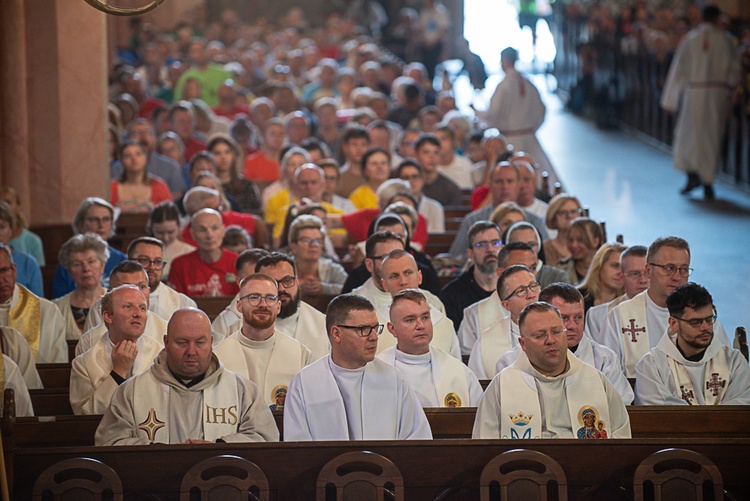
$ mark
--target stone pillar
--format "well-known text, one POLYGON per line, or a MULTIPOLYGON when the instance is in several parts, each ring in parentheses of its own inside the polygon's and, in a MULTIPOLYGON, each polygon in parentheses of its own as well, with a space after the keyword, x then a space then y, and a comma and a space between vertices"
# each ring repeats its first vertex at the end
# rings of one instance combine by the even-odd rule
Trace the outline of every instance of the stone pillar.
POLYGON ((106 31, 105 15, 82 2, 50 2, 46 0, 4 0, 2 8, 1 25, 3 73, 0 83, 2 104, 0 119, 1 149, 0 177, 4 183, 12 185, 21 193, 24 210, 35 225, 70 222, 80 201, 87 196, 107 196, 108 174, 106 31))

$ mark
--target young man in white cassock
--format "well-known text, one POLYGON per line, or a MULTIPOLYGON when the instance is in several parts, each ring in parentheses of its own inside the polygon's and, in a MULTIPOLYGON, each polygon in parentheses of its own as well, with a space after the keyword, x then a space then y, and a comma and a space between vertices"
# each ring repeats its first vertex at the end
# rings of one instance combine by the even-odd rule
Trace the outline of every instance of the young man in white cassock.
POLYGON ((637 405, 750 405, 750 366, 739 351, 722 345, 715 336, 713 329, 717 316, 711 295, 704 287, 691 282, 674 290, 667 298, 667 307, 669 311, 669 326, 657 345, 636 364, 636 381, 635 392, 637 405))
POLYGON ((284 441, 432 439, 431 429, 417 397, 399 371, 382 360, 375 358, 379 336, 384 326, 379 323, 373 306, 366 298, 353 294, 345 294, 336 297, 329 303, 326 314, 326 324, 331 342, 331 353, 302 369, 291 382, 284 409, 284 441))
POLYGON ((224 368, 212 351, 210 318, 200 310, 188 308, 176 311, 169 322, 167 333, 164 337, 164 347, 148 370, 126 381, 116 390, 95 434, 95 444, 104 446, 119 445, 145 445, 154 443, 173 444, 189 444, 231 442, 261 442, 278 441, 279 434, 272 415, 257 386, 247 379, 224 368))
POLYGON ((108 292, 102 297, 101 304, 103 318, 106 331, 90 349, 75 358, 72 363, 70 386, 70 401, 74 414, 81 415, 102 414, 109 405, 113 392, 127 379, 148 369, 157 355, 161 351, 162 345, 151 337, 143 335, 147 318, 147 302, 141 290, 136 285, 121 285, 108 292))
POLYGON ((527 305, 537 301, 541 287, 533 274, 525 265, 512 265, 505 269, 498 279, 497 291, 500 298, 502 307, 510 314, 499 320, 481 333, 472 349, 468 364, 469 368, 476 374, 479 379, 491 379, 495 373, 495 366, 499 358, 517 345, 519 336, 518 321, 520 313, 527 305))
MULTIPOLYGON (((413 256, 402 249, 397 249, 392 251, 383 258, 381 268, 381 282, 383 287, 392 298, 401 291, 407 289, 418 289, 422 281, 422 275, 413 256)), ((460 360, 460 351, 457 337, 454 330, 452 321, 440 310, 428 302, 431 318, 432 330, 434 334, 431 345, 437 347, 455 358, 460 360)), ((378 320, 385 325, 389 322, 392 300, 377 309, 378 320)), ((380 338, 378 345, 378 353, 396 344, 396 339, 391 336, 385 336, 380 338)), ((420 291, 427 301, 425 291, 420 291)))
MULTIPOLYGON (((669 314, 666 303, 667 296, 678 287, 685 284, 692 271, 690 267, 690 251, 688 243, 682 238, 672 236, 657 238, 650 246, 647 253, 646 273, 649 279, 649 286, 647 290, 620 304, 607 315, 604 326, 598 335, 592 331, 595 341, 610 348, 617 353, 625 370, 626 377, 635 377, 635 365, 649 350, 657 345, 668 326, 669 314)), ((718 321, 713 330, 722 345, 731 346, 723 326, 718 321)))
MULTIPOLYGON (((617 355, 610 349, 593 341, 584 334, 584 300, 578 289, 568 283, 554 283, 544 288, 539 295, 539 301, 546 302, 557 308, 560 313, 566 332, 568 348, 580 360, 594 367, 606 376, 621 396, 624 403, 628 405, 632 403, 634 396, 633 391, 628 381, 625 377, 617 355)), ((520 344, 502 356, 496 364, 496 374, 512 364, 522 351, 520 344)))
POLYGON ((400 370, 415 392, 423 407, 476 407, 481 399, 483 391, 476 376, 459 360, 433 345, 433 326, 430 307, 422 293, 416 289, 404 289, 394 295, 393 300, 389 308, 390 320, 387 324, 387 328, 397 344, 380 352, 377 356, 400 370))
POLYGON ((245 277, 240 284, 240 296, 236 305, 242 316, 242 326, 215 347, 214 352, 225 367, 248 378, 257 385, 271 410, 282 409, 284 403, 277 403, 278 397, 282 394, 286 395, 291 380, 302 368, 313 361, 311 351, 298 341, 276 330, 275 325, 276 319, 281 307, 278 295, 278 287, 276 281, 267 275, 256 273, 245 277))
POLYGON ((586 314, 586 322, 585 333, 593 339, 599 339, 599 333, 603 327, 607 314, 622 302, 628 300, 645 291, 649 286, 649 280, 646 270, 646 261, 647 247, 640 245, 634 245, 626 249, 620 256, 620 263, 625 293, 609 302, 591 307, 586 314))
POLYGON ((559 311, 551 304, 538 302, 528 305, 521 313, 519 319, 520 336, 519 341, 523 351, 514 363, 495 376, 486 391, 477 411, 472 437, 483 439, 569 438, 631 438, 631 432, 628 414, 619 394, 606 377, 592 366, 581 361, 568 350, 565 328, 559 311))
MULTIPOLYGON (((110 274, 110 290, 122 285, 134 285, 139 289, 145 298, 148 309, 150 296, 149 281, 147 273, 141 265, 134 261, 126 260, 117 264, 110 274)), ((167 329, 167 321, 149 309, 146 313, 146 321, 144 335, 150 337, 163 347, 163 336, 167 329)), ((94 346, 107 331, 107 325, 103 322, 84 332, 76 346, 75 355, 79 356, 94 346)), ((95 309, 91 307, 90 312, 95 309)))

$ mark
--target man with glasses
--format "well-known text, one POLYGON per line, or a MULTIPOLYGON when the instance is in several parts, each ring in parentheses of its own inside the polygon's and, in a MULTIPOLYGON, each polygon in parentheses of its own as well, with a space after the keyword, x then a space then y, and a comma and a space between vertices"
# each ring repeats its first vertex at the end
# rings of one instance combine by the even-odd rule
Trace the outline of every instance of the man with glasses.
MULTIPOLYGON (((299 283, 297 279, 297 269, 294 261, 290 256, 275 252, 260 259, 256 265, 255 272, 265 274, 276 280, 278 287, 278 294, 281 305, 275 325, 276 330, 295 339, 312 351, 313 361, 326 355, 330 349, 329 340, 325 333, 325 316, 313 307, 301 300, 299 283)), ((239 326, 230 329, 230 333, 240 327, 239 326)))
POLYGON ((542 302, 533 302, 525 307, 519 316, 519 343, 523 351, 514 363, 495 376, 485 393, 477 411, 472 437, 482 439, 579 438, 631 438, 631 433, 628 413, 620 396, 606 376, 590 365, 581 361, 569 351, 565 327, 559 311, 552 305, 542 302))
POLYGON ((418 399, 397 369, 383 361, 375 358, 379 336, 385 327, 379 322, 373 305, 366 298, 353 294, 344 294, 333 299, 326 310, 326 327, 331 345, 330 354, 304 368, 295 376, 290 385, 284 409, 284 441, 432 439, 431 429, 418 399))
POLYGON ((444 303, 448 317, 453 321, 454 327, 457 331, 464 316, 464 309, 490 296, 495 290, 497 281, 498 259, 498 253, 502 247, 501 237, 499 228, 494 223, 487 221, 479 221, 473 224, 469 232, 469 246, 466 251, 468 257, 472 264, 467 270, 446 285, 440 292, 440 298, 444 303))
POLYGON ((495 367, 499 358, 518 344, 519 332, 518 322, 521 311, 529 304, 536 302, 541 288, 534 275, 525 265, 512 265, 505 269, 500 276, 497 283, 497 290, 502 306, 509 314, 480 334, 471 351, 468 366, 472 369, 479 379, 490 379, 495 373, 495 367))
MULTIPOLYGON (((615 388, 626 405, 632 403, 634 396, 633 391, 625 376, 617 355, 610 349, 591 340, 588 336, 584 335, 584 300, 579 290, 570 284, 559 282, 546 287, 539 293, 539 301, 548 303, 558 309, 565 328, 568 348, 578 359, 594 367, 605 375, 615 388)), ((512 364, 523 350, 519 345, 501 357, 496 364, 496 374, 512 364)))
MULTIPOLYGON (((635 365, 648 351, 657 345, 668 326, 669 313, 666 305, 667 296, 678 287, 686 284, 692 271, 690 267, 690 250, 687 241, 678 237, 671 236, 656 238, 647 251, 645 272, 649 280, 649 288, 628 301, 624 301, 608 314, 599 336, 594 339, 615 351, 619 356, 627 377, 631 378, 635 377, 635 365)), ((722 325, 717 324, 714 331, 722 345, 731 346, 722 325)))
POLYGON ((586 314, 586 332, 592 339, 599 340, 601 331, 608 313, 622 302, 634 297, 647 289, 649 285, 649 281, 646 271, 646 261, 647 247, 640 245, 635 245, 626 249, 620 256, 620 263, 625 293, 610 302, 591 307, 586 314))
POLYGON ((716 309, 711 295, 705 288, 695 283, 691 282, 679 287, 668 295, 666 302, 669 313, 668 327, 656 346, 636 364, 636 405, 750 405, 750 367, 740 351, 721 344, 714 331, 717 321, 716 309))
POLYGON ((281 308, 278 285, 274 279, 261 273, 254 273, 244 278, 240 285, 240 296, 236 303, 236 307, 242 315, 242 321, 238 329, 225 339, 213 351, 226 368, 248 378, 257 385, 268 406, 273 410, 283 408, 283 399, 277 399, 281 394, 286 395, 291 380, 302 368, 313 361, 311 351, 298 341, 278 331, 275 326, 277 316, 281 308))

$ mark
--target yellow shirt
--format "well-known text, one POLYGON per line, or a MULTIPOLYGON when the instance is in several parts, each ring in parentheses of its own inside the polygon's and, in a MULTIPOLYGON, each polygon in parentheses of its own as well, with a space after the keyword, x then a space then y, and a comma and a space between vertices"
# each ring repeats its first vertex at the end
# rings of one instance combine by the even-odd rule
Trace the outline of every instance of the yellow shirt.
POLYGON ((267 223, 273 223, 275 226, 280 220, 283 225, 286 213, 286 210, 281 209, 287 209, 291 202, 292 202, 289 189, 288 188, 284 188, 271 196, 268 201, 265 211, 264 218, 267 223))
MULTIPOLYGON (((280 238, 283 231, 290 203, 278 210, 280 217, 275 221, 272 234, 273 238, 280 238)), ((324 201, 318 203, 324 207, 329 215, 343 215, 344 211, 324 201)), ((343 229, 334 229, 332 230, 326 230, 328 235, 341 235, 346 236, 346 231, 343 229)))
POLYGON ((374 209, 378 209, 378 198, 376 194, 369 185, 363 184, 357 188, 350 194, 349 199, 357 209, 364 209, 369 208, 374 209))

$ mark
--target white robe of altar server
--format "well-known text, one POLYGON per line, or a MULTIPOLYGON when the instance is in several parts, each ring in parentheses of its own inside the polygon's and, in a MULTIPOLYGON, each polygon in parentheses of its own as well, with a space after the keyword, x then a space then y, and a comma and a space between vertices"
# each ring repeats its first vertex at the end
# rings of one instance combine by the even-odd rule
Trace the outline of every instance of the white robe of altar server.
POLYGON ((418 398, 400 373, 392 366, 377 358, 358 369, 346 369, 336 366, 329 355, 300 370, 291 383, 284 408, 284 441, 432 439, 431 429, 418 398))
MULTIPOLYGON (((157 342, 163 347, 163 337, 166 335, 168 322, 155 313, 148 311, 146 325, 142 336, 146 336, 151 338, 157 342)), ((95 345, 99 340, 107 331, 106 325, 102 323, 84 333, 76 346, 75 355, 77 357, 85 352, 95 345)))
POLYGON ((750 366, 739 351, 723 345, 714 337, 700 361, 687 361, 675 344, 674 337, 677 335, 668 329, 658 344, 636 364, 636 405, 687 405, 686 401, 681 398, 673 375, 669 365, 669 358, 684 368, 693 385, 693 394, 697 405, 706 405, 706 370, 709 360, 723 352, 727 363, 728 372, 727 383, 719 405, 750 405, 750 366))
POLYGON ((599 339, 599 333, 603 328, 607 315, 611 310, 622 302, 629 299, 626 295, 621 295, 614 300, 600 305, 593 306, 586 312, 585 319, 585 335, 588 335, 592 339, 599 339))
MULTIPOLYGON (((440 311, 431 304, 429 304, 430 312, 433 328, 433 338, 430 345, 438 348, 459 360, 461 359, 459 344, 458 339, 455 333, 453 323, 444 313, 440 311)), ((384 329, 384 333, 379 337, 377 349, 377 353, 380 353, 386 349, 396 345, 396 338, 384 329)), ((390 302, 380 307, 376 312, 380 323, 385 326, 390 320, 390 302)))
POLYGON ((423 407, 449 407, 449 401, 453 400, 457 407, 477 407, 484 392, 477 378, 471 370, 459 360, 439 349, 431 346, 426 354, 415 355, 407 354, 398 350, 396 346, 391 346, 377 355, 377 357, 395 367, 400 371, 416 394, 423 407))
POLYGON ((237 308, 237 302, 239 299, 239 292, 232 299, 224 310, 216 317, 212 323, 212 330, 214 337, 213 344, 216 346, 232 333, 238 329, 241 325, 242 314, 237 308))
POLYGON ((512 375, 512 371, 520 372, 523 380, 537 396, 536 406, 541 409, 541 438, 576 438, 576 430, 580 427, 579 423, 571 422, 569 400, 582 401, 586 402, 588 395, 571 395, 571 388, 578 383, 575 378, 580 378, 590 383, 598 376, 606 399, 606 412, 609 417, 606 427, 608 438, 631 438, 631 433, 628 413, 618 392, 604 375, 589 365, 582 362, 568 351, 568 370, 559 376, 551 377, 543 375, 532 366, 525 352, 521 353, 515 362, 495 377, 487 388, 476 414, 472 437, 483 439, 501 439, 501 420, 505 414, 516 414, 523 409, 507 402, 514 400, 513 395, 509 397, 501 394, 502 378, 512 375))
POLYGON ((495 367, 497 362, 507 351, 512 349, 518 345, 518 339, 520 335, 518 327, 516 323, 512 321, 510 316, 508 315, 484 331, 474 345, 468 361, 468 366, 475 374, 480 379, 491 379, 495 373, 495 367))
MULTIPOLYGON (((190 307, 197 308, 195 301, 187 296, 174 290, 166 284, 161 283, 154 292, 149 293, 149 311, 153 312, 160 316, 160 317, 168 322, 175 310, 190 307)), ((84 325, 84 332, 103 323, 101 312, 101 303, 98 299, 90 309, 84 325)))
MULTIPOLYGON (((669 313, 666 307, 661 307, 655 304, 648 295, 648 291, 644 291, 631 299, 623 302, 609 312, 605 320, 604 326, 598 334, 592 332, 592 336, 595 341, 612 349, 618 356, 627 377, 635 377, 635 366, 638 360, 626 358, 624 343, 632 341, 632 334, 623 331, 619 311, 628 302, 638 301, 645 304, 646 331, 645 336, 641 333, 637 335, 637 339, 647 339, 648 347, 644 349, 644 354, 657 345, 668 326, 669 313)), ((714 334, 724 346, 731 346, 729 339, 719 320, 714 325, 714 334)))
MULTIPOLYGON (((72 363, 70 383, 70 398, 71 406, 75 415, 88 415, 103 414, 109 405, 112 395, 119 385, 110 375, 113 369, 112 356, 113 345, 107 331, 99 339, 93 347, 74 359, 72 363)), ((125 379, 138 374, 148 369, 153 363, 155 358, 163 347, 149 336, 141 335, 136 343, 138 352, 132 368, 125 379)))
MULTIPOLYGON (((68 363, 68 352, 66 340, 66 324, 57 306, 50 301, 39 297, 40 307, 40 331, 39 346, 35 363, 68 363)), ((19 303, 19 287, 16 283, 12 297, 6 303, 0 304, 0 325, 8 326, 9 311, 19 303)), ((20 333, 26 337, 25 333, 20 333)))
POLYGON ((7 356, 16 364, 25 382, 28 389, 38 389, 43 388, 42 382, 37 370, 32 351, 24 337, 16 330, 3 325, 0 329, 2 336, 3 354, 7 356))
POLYGON ((214 348, 214 352, 226 368, 251 380, 258 386, 268 405, 275 405, 275 389, 282 387, 287 391, 292 378, 304 367, 310 364, 313 360, 311 351, 298 341, 278 331, 264 341, 253 341, 244 336, 241 330, 237 330, 214 348))
POLYGON ((458 330, 458 336, 462 355, 469 355, 482 332, 502 319, 511 315, 502 305, 496 290, 488 297, 470 305, 464 309, 464 315, 458 330))
MULTIPOLYGON (((4 369, 4 381, 5 385, 4 389, 14 389, 15 411, 16 417, 21 417, 34 416, 33 408, 28 389, 19 368, 11 358, 2 354, 4 369)), ((0 416, 2 416, 2 406, 0 406, 0 416)))
MULTIPOLYGON (((623 401, 626 405, 630 405, 633 401, 634 395, 633 389, 625 376, 616 354, 610 349, 589 339, 586 335, 583 335, 577 347, 575 352, 572 352, 578 359, 592 366, 604 374, 621 396, 623 401)), ((519 344, 500 358, 496 365, 496 374, 512 364, 523 350, 519 344)))
MULTIPOLYGON (((376 310, 380 309, 385 305, 391 303, 392 297, 390 293, 382 291, 376 287, 372 277, 367 279, 363 285, 352 290, 352 294, 356 294, 366 298, 373 304, 376 310)), ((436 296, 430 292, 424 289, 418 289, 424 295, 427 302, 445 315, 445 308, 441 300, 436 296)))
POLYGON ((680 170, 699 174, 703 183, 712 184, 720 163, 722 143, 732 90, 737 83, 740 67, 740 59, 731 36, 723 30, 709 23, 702 23, 686 35, 680 43, 671 62, 661 99, 661 107, 677 113, 677 122, 675 127, 673 148, 674 166, 680 170))

